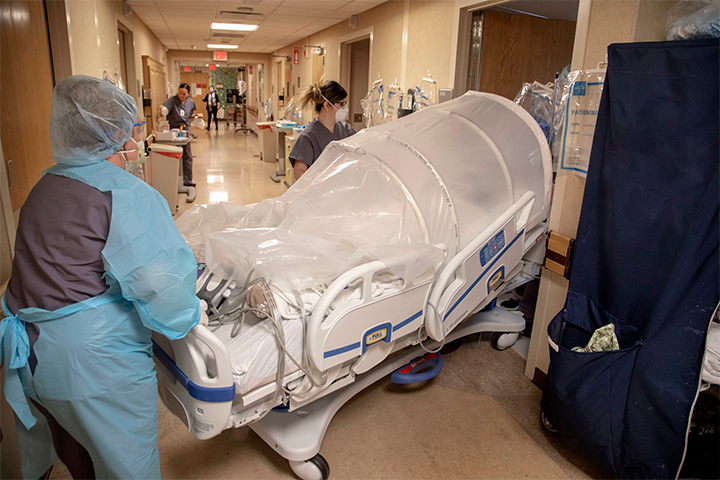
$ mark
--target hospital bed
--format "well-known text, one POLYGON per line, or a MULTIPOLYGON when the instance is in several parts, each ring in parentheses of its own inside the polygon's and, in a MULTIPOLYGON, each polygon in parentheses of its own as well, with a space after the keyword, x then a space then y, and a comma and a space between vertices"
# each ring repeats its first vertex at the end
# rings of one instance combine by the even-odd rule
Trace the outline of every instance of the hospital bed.
POLYGON ((542 257, 551 186, 550 152, 541 129, 523 109, 502 97, 472 91, 459 98, 330 144, 309 171, 282 196, 250 206, 220 204, 194 207, 176 222, 198 260, 208 266, 198 278, 198 296, 206 302, 211 322, 208 327, 198 325, 183 339, 171 341, 155 333, 153 337, 161 398, 198 439, 212 438, 226 429, 247 425, 289 462, 295 474, 304 479, 329 477, 329 464, 318 454, 324 433, 336 411, 362 389, 393 372, 394 381, 405 383, 429 378, 442 368, 441 345, 473 333, 495 332, 492 345, 500 350, 512 345, 526 325, 521 316, 492 307, 498 295, 536 277, 542 257), (250 308, 252 293, 259 294, 260 304, 250 308))

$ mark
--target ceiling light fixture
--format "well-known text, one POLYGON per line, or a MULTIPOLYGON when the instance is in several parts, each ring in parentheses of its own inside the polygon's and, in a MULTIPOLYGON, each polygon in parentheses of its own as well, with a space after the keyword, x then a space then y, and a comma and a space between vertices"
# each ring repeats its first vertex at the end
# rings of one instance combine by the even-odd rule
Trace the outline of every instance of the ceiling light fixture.
POLYGON ((215 30, 220 30, 243 31, 250 32, 254 31, 259 27, 256 25, 245 24, 231 23, 222 23, 212 22, 211 28, 215 30))
POLYGON ((238 48, 238 45, 220 44, 207 44, 207 48, 212 49, 223 49, 221 50, 230 49, 234 49, 238 48))

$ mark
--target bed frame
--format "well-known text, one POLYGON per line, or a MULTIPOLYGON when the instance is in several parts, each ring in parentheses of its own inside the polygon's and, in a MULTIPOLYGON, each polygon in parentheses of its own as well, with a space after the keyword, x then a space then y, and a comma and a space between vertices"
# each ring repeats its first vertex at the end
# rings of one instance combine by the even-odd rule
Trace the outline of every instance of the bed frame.
POLYGON ((260 419, 265 410, 280 406, 271 404, 277 387, 273 380, 242 395, 236 394, 227 349, 206 327, 198 325, 183 339, 171 341, 153 332, 154 350, 158 373, 160 397, 198 439, 212 438, 228 428, 248 425, 278 453, 289 461, 294 472, 302 479, 326 479, 329 474, 329 465, 318 453, 327 427, 337 410, 358 392, 425 353, 418 344, 421 338, 427 348, 437 348, 443 339, 447 342, 475 333, 494 332, 493 346, 499 349, 511 346, 525 326, 523 317, 499 308, 483 310, 500 294, 532 278, 533 263, 522 259, 536 245, 542 249, 546 224, 540 224, 527 232, 527 222, 535 200, 533 192, 527 192, 491 225, 437 272, 428 272, 392 291, 375 298, 371 294, 373 276, 387 270, 393 264, 376 261, 355 267, 338 277, 323 294, 312 313, 307 327, 306 346, 310 371, 315 379, 326 378, 321 387, 313 386, 300 370, 285 376, 284 384, 295 388, 281 409, 275 409, 260 419), (362 280, 363 295, 360 300, 346 302, 331 312, 329 308, 335 298, 346 286, 362 280), (207 362, 203 345, 213 353, 207 362))

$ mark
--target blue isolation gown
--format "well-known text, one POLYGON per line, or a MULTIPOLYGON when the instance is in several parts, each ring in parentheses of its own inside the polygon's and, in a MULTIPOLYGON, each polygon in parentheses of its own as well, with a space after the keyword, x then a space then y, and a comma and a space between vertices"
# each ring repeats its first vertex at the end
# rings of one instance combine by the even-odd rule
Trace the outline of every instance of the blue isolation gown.
POLYGON ((144 182, 107 161, 101 160, 88 165, 57 164, 44 172, 78 180, 103 192, 112 192, 112 205, 109 234, 102 255, 107 291, 95 297, 51 311, 38 308, 23 308, 13 314, 2 297, 2 307, 6 317, 0 325, 5 372, 5 395, 16 414, 24 477, 37 478, 52 465, 54 455, 49 428, 40 414, 31 412, 25 395, 43 405, 73 437, 85 447, 92 458, 97 478, 160 478, 157 438, 157 383, 151 346, 151 330, 159 332, 171 339, 181 338, 200 321, 200 306, 195 294, 196 266, 193 254, 175 227, 164 199, 144 182), (38 361, 33 375, 28 364, 29 341, 23 321, 36 324, 42 331, 33 349, 38 361))

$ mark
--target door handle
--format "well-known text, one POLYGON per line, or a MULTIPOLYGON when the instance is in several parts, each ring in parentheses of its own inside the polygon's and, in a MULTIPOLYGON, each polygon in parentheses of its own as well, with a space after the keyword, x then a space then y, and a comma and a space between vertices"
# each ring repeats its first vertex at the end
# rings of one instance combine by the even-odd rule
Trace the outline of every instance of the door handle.
POLYGON ((13 161, 9 160, 7 163, 8 184, 9 187, 12 187, 14 183, 14 170, 13 161))

